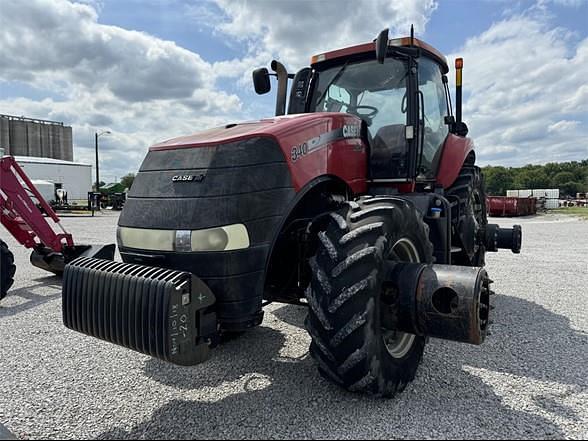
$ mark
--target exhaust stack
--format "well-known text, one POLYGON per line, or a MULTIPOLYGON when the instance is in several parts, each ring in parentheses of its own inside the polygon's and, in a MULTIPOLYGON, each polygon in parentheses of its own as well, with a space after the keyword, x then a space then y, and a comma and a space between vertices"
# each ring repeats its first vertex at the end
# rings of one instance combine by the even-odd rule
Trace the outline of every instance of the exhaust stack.
POLYGON ((278 87, 276 101, 276 105, 275 116, 280 116, 285 114, 286 109, 287 89, 288 79, 289 75, 284 65, 276 60, 272 60, 270 67, 276 74, 278 82, 278 87))

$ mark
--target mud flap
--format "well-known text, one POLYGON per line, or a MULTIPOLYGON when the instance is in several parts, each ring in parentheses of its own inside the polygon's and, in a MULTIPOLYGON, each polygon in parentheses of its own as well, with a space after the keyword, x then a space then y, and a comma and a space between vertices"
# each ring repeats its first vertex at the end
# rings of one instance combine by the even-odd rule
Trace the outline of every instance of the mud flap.
POLYGON ((214 310, 215 297, 208 287, 197 277, 190 273, 154 267, 82 257, 65 266, 62 293, 64 325, 71 329, 179 365, 194 365, 207 359, 210 348, 217 340, 217 322, 214 310))

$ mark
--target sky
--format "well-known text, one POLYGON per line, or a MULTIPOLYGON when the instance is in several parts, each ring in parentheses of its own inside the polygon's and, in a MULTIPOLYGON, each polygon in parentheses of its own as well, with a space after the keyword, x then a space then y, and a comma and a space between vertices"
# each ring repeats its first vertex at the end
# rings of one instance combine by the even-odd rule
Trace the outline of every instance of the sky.
POLYGON ((588 0, 273 0, 85 0, 0 0, 0 113, 61 121, 74 128, 74 160, 94 164, 94 132, 108 130, 112 133, 100 138, 101 179, 109 182, 137 170, 150 144, 223 124, 273 116, 275 94, 260 97, 252 90, 251 71, 278 58, 293 72, 308 65, 311 55, 373 40, 380 30, 389 26, 391 36, 407 36, 413 23, 416 35, 446 54, 451 67, 456 56, 464 57, 464 119, 475 142, 479 165, 517 166, 588 158, 588 0))

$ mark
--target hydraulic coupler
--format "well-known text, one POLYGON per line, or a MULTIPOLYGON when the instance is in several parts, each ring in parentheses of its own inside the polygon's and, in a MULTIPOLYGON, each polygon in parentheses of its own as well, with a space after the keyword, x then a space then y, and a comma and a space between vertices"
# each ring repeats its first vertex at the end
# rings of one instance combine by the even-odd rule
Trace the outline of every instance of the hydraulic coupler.
POLYGON ((413 263, 399 263, 391 265, 387 281, 390 290, 395 291, 393 296, 396 300, 392 309, 397 312, 387 317, 384 312, 382 321, 390 320, 385 327, 409 333, 474 344, 481 344, 485 339, 489 323, 490 301, 490 281, 485 270, 479 267, 454 266, 450 265, 432 265, 413 263))
POLYGON ((487 251, 498 251, 498 249, 509 249, 514 253, 520 253, 522 242, 522 229, 520 225, 515 225, 511 228, 501 228, 496 224, 488 224, 485 228, 485 246, 487 251))
POLYGON ((203 282, 191 273, 99 259, 81 257, 65 266, 62 293, 64 324, 70 329, 117 344, 172 363, 182 365, 193 365, 204 361, 208 356, 209 349, 217 340, 217 322, 214 310, 215 296, 203 282))

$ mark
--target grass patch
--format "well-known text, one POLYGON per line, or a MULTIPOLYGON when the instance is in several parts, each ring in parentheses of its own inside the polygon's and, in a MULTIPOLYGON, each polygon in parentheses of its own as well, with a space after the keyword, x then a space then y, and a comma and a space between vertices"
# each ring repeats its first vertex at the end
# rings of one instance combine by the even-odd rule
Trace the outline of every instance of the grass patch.
POLYGON ((566 207, 562 208, 549 210, 550 213, 563 214, 582 218, 583 219, 588 220, 588 207, 566 207))

